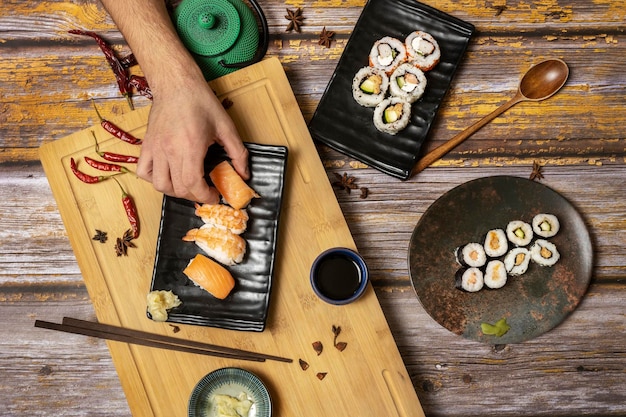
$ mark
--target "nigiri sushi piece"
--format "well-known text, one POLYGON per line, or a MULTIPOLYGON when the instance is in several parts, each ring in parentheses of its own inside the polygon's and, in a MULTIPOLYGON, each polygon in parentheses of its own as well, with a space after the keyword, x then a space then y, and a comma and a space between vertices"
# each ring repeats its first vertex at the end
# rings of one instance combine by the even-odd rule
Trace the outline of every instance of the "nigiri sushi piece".
POLYGON ((212 182, 222 196, 225 202, 236 209, 241 209, 247 206, 253 198, 261 197, 250 187, 246 183, 239 175, 228 161, 223 161, 215 166, 209 175, 212 182))
POLYGON ((246 230, 249 217, 245 209, 235 209, 230 206, 222 204, 201 204, 195 203, 195 215, 201 218, 204 223, 212 225, 216 227, 229 230, 236 234, 241 234, 246 230))
POLYGON ((234 265, 241 262, 246 251, 246 242, 242 237, 233 233, 226 229, 219 228, 205 223, 202 227, 189 230, 186 235, 181 239, 184 241, 193 242, 209 256, 224 265, 234 265))
POLYGON ((189 263, 183 271, 185 275, 197 285, 205 290, 218 299, 223 299, 227 297, 234 287, 235 283, 234 279, 228 270, 214 261, 201 254, 197 254, 189 263))

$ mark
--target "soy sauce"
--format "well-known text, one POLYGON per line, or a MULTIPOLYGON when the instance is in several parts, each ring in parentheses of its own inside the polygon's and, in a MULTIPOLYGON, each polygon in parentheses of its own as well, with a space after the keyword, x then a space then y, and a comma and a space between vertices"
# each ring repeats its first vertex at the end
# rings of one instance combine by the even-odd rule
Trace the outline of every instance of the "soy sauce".
POLYGON ((344 255, 338 254, 331 255, 321 260, 317 266, 315 278, 319 290, 327 297, 334 300, 343 300, 349 298, 355 294, 360 285, 362 272, 360 266, 352 259, 344 255))

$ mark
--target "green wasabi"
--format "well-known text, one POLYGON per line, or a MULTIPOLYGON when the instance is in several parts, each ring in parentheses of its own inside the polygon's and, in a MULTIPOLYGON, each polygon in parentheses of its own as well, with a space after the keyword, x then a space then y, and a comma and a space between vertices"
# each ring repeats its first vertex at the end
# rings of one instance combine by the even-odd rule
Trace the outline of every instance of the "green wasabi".
POLYGON ((507 333, 510 329, 510 326, 506 323, 506 318, 502 318, 494 324, 486 323, 481 323, 481 328, 482 332, 486 335, 493 335, 497 337, 500 337, 507 333))

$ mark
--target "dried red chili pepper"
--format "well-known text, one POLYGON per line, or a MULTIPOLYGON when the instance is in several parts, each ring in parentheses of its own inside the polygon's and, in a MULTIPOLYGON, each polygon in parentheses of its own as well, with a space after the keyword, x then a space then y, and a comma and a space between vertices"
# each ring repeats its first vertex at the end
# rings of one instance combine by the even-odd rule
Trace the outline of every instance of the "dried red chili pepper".
POLYGON ((116 175, 119 175, 119 173, 106 176, 94 176, 87 174, 83 172, 78 169, 76 161, 72 157, 70 160, 70 166, 72 171, 77 178, 84 182, 89 184, 98 183, 110 178, 116 175))
POLYGON ((126 192, 117 179, 114 179, 118 184, 122 192, 122 202, 128 219, 131 226, 132 235, 133 240, 139 236, 139 220, 137 210, 133 200, 130 195, 126 192))
POLYGON ((134 108, 131 97, 131 93, 128 82, 129 78, 126 69, 122 64, 111 47, 101 36, 94 32, 81 30, 69 30, 69 33, 92 37, 97 43, 104 55, 115 76, 120 93, 127 98, 130 108, 134 108))
POLYGON ((91 131, 93 137, 95 141, 95 150, 98 155, 104 159, 111 162, 132 163, 137 163, 139 158, 137 156, 120 154, 104 151, 100 151, 98 142, 94 132, 91 131))
POLYGON ((129 68, 139 64, 138 63, 136 59, 136 58, 132 52, 127 55, 120 58, 119 60, 122 65, 126 68, 129 68))
POLYGON ((85 156, 84 159, 87 163, 89 165, 96 169, 103 171, 116 172, 126 173, 131 171, 127 168, 123 166, 106 162, 95 160, 89 157, 85 156))
POLYGON ((153 99, 152 93, 147 81, 145 77, 132 74, 129 79, 129 85, 135 88, 139 94, 151 100, 153 99))
POLYGON ((132 144, 137 145, 141 144, 141 139, 137 138, 131 134, 125 131, 115 124, 107 120, 102 117, 94 103, 94 108, 100 120, 101 125, 105 130, 121 140, 128 143, 132 144))

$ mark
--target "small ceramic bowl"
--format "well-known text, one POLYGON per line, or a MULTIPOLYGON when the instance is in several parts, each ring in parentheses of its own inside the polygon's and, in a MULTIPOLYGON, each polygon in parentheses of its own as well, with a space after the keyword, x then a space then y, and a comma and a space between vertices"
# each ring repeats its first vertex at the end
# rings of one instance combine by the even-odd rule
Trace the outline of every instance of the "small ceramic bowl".
POLYGON ((368 268, 363 258, 356 252, 348 248, 340 247, 334 247, 323 252, 316 258, 311 267, 310 274, 310 281, 313 289, 317 296, 325 302, 336 305, 344 305, 355 301, 365 292, 369 278, 368 268))

